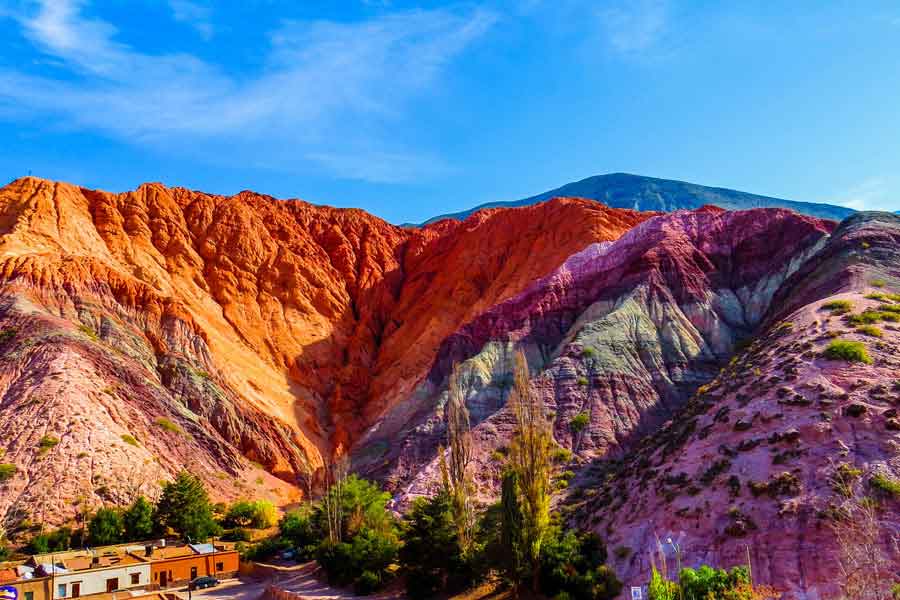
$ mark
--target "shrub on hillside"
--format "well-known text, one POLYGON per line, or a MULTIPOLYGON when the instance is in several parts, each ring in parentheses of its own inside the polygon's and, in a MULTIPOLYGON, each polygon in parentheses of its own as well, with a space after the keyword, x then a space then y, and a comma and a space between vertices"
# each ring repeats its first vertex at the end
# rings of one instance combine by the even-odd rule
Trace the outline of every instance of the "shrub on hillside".
POLYGON ((883 333, 881 329, 873 325, 865 325, 863 326, 857 327, 856 332, 865 335, 872 337, 876 337, 880 338, 883 337, 883 333))
POLYGON ((830 360, 842 360, 850 362, 859 362, 867 364, 872 364, 872 360, 868 353, 864 343, 845 340, 834 340, 829 344, 824 353, 825 357, 830 360))
POLYGON ((876 473, 870 480, 870 484, 872 487, 883 495, 893 498, 900 498, 900 481, 892 479, 880 473, 876 473))
POLYGON ((853 304, 847 300, 837 300, 824 303, 821 307, 822 309, 830 311, 834 314, 839 315, 846 313, 853 309, 853 304))
POLYGON ((0 482, 4 482, 12 478, 16 474, 17 470, 16 465, 9 463, 0 463, 0 482))
POLYGON ((579 433, 585 429, 589 425, 590 421, 589 415, 585 412, 581 412, 570 420, 569 426, 573 433, 579 433))

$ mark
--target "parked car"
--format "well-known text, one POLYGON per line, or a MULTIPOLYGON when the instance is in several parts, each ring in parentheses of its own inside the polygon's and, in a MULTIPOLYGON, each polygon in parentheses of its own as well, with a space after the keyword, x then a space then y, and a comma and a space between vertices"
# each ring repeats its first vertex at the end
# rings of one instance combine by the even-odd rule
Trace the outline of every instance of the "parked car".
POLYGON ((190 583, 190 589, 194 590, 199 589, 203 589, 217 586, 220 582, 217 578, 210 576, 203 576, 193 579, 190 583))

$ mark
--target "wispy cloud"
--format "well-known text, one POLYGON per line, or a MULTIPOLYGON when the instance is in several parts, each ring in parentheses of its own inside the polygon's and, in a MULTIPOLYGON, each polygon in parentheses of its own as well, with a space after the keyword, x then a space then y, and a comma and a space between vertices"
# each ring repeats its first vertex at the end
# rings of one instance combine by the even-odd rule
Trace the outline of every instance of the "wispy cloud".
POLYGON ((187 23, 196 30, 203 39, 210 40, 215 33, 215 29, 211 19, 212 15, 212 10, 210 6, 189 0, 169 0, 169 5, 172 11, 173 16, 176 21, 187 23))
MULTIPOLYGON (((111 23, 84 15, 84 0, 44 0, 15 14, 25 36, 44 54, 55 59, 63 69, 0 69, 0 114, 27 114, 63 128, 94 131, 129 142, 182 151, 187 145, 199 152, 222 152, 224 142, 235 161, 257 160, 263 154, 270 168, 292 168, 309 159, 341 176, 383 181, 404 178, 411 169, 423 168, 428 153, 406 146, 387 133, 388 126, 403 121, 406 107, 433 86, 449 63, 491 27, 497 16, 488 10, 452 11, 440 10, 393 13, 363 22, 341 23, 326 21, 285 22, 270 35, 264 68, 251 77, 237 75, 189 54, 148 54, 117 40, 117 30, 111 23), (366 156, 354 153, 364 148, 366 156)), ((435 157, 437 171, 446 167, 435 157)))
POLYGON ((669 13, 669 8, 667 0, 631 0, 619 4, 598 9, 596 14, 601 26, 604 38, 611 49, 622 54, 636 54, 653 48, 666 33, 669 13))
POLYGON ((898 209, 895 195, 892 196, 896 189, 889 178, 884 176, 875 176, 862 181, 837 196, 836 203, 858 210, 879 210, 894 211, 898 209))

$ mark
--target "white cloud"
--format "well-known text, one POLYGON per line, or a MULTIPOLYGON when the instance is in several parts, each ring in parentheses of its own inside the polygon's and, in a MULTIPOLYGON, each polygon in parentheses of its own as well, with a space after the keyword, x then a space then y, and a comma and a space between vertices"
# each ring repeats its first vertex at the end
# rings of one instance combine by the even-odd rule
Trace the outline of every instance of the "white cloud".
POLYGON ((169 5, 174 17, 176 21, 187 23, 197 31, 204 40, 210 40, 216 31, 211 21, 212 11, 208 5, 188 0, 169 0, 169 5))
MULTIPOLYGON (((310 159, 342 176, 386 180, 406 178, 410 168, 425 168, 428 153, 407 147, 386 132, 389 126, 402 122, 409 104, 432 89, 449 63, 491 27, 497 16, 483 9, 463 13, 439 10, 396 13, 353 24, 324 21, 283 23, 271 36, 264 67, 251 77, 235 75, 189 54, 150 55, 116 40, 117 29, 109 22, 84 16, 82 0, 45 0, 16 15, 27 39, 65 68, 65 76, 55 76, 60 67, 33 72, 0 68, 0 114, 21 118, 24 112, 56 127, 97 132, 132 143, 152 145, 163 150, 209 152, 232 156, 236 162, 263 161, 271 168, 293 168, 310 159), (373 163, 362 169, 364 159, 373 163), (362 148, 367 156, 353 153, 362 148)), ((437 158, 434 171, 446 167, 437 158)))
POLYGON ((838 196, 836 203, 858 210, 881 210, 894 212, 897 208, 896 196, 891 195, 896 188, 887 177, 875 176, 860 182, 838 196))
POLYGON ((614 51, 624 54, 636 54, 653 48, 666 32, 668 17, 668 3, 664 0, 631 0, 617 5, 599 9, 596 14, 600 22, 605 40, 614 51))

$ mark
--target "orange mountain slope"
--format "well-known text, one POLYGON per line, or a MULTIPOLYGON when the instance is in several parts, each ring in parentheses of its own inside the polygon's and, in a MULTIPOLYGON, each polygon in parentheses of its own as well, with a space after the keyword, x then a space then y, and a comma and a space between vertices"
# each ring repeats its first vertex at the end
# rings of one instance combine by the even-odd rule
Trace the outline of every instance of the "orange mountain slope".
POLYGON ((407 396, 425 376, 443 339, 483 311, 514 295, 592 242, 615 239, 651 214, 608 208, 588 200, 560 199, 530 207, 481 211, 464 222, 442 221, 422 229, 399 228, 359 210, 336 209, 244 192, 229 198, 151 183, 119 195, 28 177, 0 188, 0 447, 17 470, 0 499, 0 512, 41 504, 45 519, 74 513, 73 502, 125 502, 136 493, 153 493, 162 481, 185 465, 199 472, 222 499, 260 493, 285 501, 336 448, 348 449, 392 404, 407 396))

